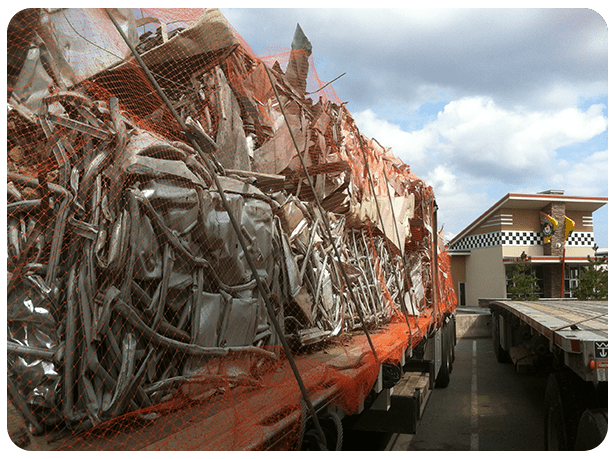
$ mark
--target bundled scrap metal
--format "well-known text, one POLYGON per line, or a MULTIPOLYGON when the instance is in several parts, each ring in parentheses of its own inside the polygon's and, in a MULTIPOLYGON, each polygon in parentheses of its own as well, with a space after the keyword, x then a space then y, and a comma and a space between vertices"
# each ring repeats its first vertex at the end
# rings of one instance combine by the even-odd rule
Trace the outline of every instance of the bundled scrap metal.
POLYGON ((7 207, 8 275, 8 387, 10 399, 36 433, 60 424, 79 431, 124 413, 165 400, 190 378, 202 378, 201 399, 216 393, 222 375, 234 384, 253 378, 281 356, 277 334, 247 259, 252 258, 286 339, 298 348, 365 327, 373 329, 399 314, 421 315, 427 307, 425 290, 430 288, 431 190, 377 142, 362 137, 345 107, 328 99, 306 97, 306 79, 311 46, 298 27, 286 71, 277 63, 270 69, 253 57, 217 10, 206 10, 198 21, 168 34, 163 21, 147 19, 157 25, 139 38, 131 10, 42 10, 26 10, 15 17, 9 30, 9 79, 7 207), (152 86, 145 87, 143 71, 131 55, 128 43, 135 46, 185 124, 189 140, 152 86), (249 254, 242 248, 227 209, 240 224, 249 254), (108 14, 114 15, 129 40, 122 41, 108 14), (225 208, 213 181, 216 174, 229 207, 225 208))

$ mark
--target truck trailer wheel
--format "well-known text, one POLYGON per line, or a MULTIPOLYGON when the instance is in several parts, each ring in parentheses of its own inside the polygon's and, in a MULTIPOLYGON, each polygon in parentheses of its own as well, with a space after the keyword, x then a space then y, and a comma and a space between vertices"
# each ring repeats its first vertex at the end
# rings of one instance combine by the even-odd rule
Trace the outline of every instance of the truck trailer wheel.
POLYGON ((445 388, 449 385, 450 381, 450 372, 451 358, 450 347, 451 343, 449 338, 448 333, 443 333, 441 357, 441 366, 435 381, 435 387, 440 388, 445 388))
POLYGON ((590 410, 587 410, 583 413, 579 422, 575 446, 575 450, 582 451, 588 451, 594 449, 602 443, 606 436, 608 428, 608 413, 606 409, 594 409, 590 410))
POLYGON ((447 334, 449 338, 448 348, 449 356, 449 374, 451 374, 453 370, 453 363, 455 359, 455 351, 456 335, 455 337, 456 331, 455 320, 454 318, 447 323, 447 329, 448 333, 447 334))
POLYGON ((450 381, 450 375, 448 361, 448 353, 444 356, 443 354, 443 360, 442 364, 435 381, 435 387, 440 388, 445 388, 449 385, 450 381))
POLYGON ((496 360, 500 363, 507 363, 511 362, 508 352, 503 349, 500 344, 500 334, 499 319, 499 315, 495 310, 492 314, 492 320, 491 318, 492 326, 492 334, 493 346, 494 352, 496 356, 496 360))
POLYGON ((455 349, 457 341, 457 334, 456 336, 457 330, 456 323, 456 319, 457 318, 453 317, 452 324, 452 333, 453 341, 451 353, 452 359, 451 365, 455 360, 455 349))
POLYGON ((591 386, 570 371, 552 372, 548 378, 545 396, 545 413, 544 424, 545 450, 574 450, 579 422, 582 414, 586 409, 595 407, 595 395, 591 386))
POLYGON ((544 426, 545 450, 568 450, 568 436, 565 427, 565 420, 564 409, 558 387, 556 382, 552 382, 550 376, 545 397, 545 413, 544 426))
POLYGON ((317 432, 312 422, 308 422, 308 427, 303 437, 302 446, 301 450, 316 451, 341 451, 343 443, 343 426, 340 417, 332 412, 330 412, 318 417, 319 423, 326 439, 326 446, 321 443, 317 432))

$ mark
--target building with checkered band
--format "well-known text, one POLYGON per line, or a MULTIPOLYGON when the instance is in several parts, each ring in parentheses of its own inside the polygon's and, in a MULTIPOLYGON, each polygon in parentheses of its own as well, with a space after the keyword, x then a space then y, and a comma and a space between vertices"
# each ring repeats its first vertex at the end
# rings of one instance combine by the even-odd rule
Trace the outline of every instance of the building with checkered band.
POLYGON ((452 280, 457 289, 459 306, 478 306, 478 298, 506 298, 512 296, 507 292, 515 265, 522 262, 529 264, 537 279, 540 297, 549 298, 571 297, 571 290, 577 285, 580 267, 588 264, 587 256, 595 256, 594 250, 593 213, 609 202, 607 197, 588 197, 566 196, 562 190, 549 190, 535 194, 507 194, 449 242, 449 250, 452 257, 452 280))

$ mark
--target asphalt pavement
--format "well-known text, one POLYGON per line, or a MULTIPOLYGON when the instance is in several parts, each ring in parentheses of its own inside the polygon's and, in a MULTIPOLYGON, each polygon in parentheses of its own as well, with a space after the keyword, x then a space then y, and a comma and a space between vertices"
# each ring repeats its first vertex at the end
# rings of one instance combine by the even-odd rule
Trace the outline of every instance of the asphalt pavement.
POLYGON ((543 432, 543 403, 546 384, 546 375, 517 373, 513 364, 497 363, 490 339, 464 339, 457 342, 456 357, 449 387, 432 391, 416 435, 392 435, 385 449, 396 450, 469 451, 536 451, 544 449, 543 432))

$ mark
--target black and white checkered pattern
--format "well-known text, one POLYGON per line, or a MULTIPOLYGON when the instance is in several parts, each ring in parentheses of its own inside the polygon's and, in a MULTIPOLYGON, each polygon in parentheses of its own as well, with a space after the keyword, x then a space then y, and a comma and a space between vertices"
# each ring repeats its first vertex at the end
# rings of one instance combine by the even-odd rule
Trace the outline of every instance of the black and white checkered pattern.
POLYGON ((540 232, 528 231, 502 231, 501 234, 502 241, 502 245, 512 245, 527 246, 542 245, 542 238, 540 232))
POLYGON ((468 236, 458 241, 452 246, 452 250, 470 250, 479 247, 487 247, 497 245, 495 239, 496 238, 488 238, 489 235, 494 235, 498 233, 491 233, 487 234, 474 235, 468 236))
POLYGON ((502 232, 498 231, 499 232, 486 233, 468 236, 458 241, 452 248, 452 250, 470 250, 478 248, 484 248, 502 245, 502 232))
POLYGON ((571 235, 568 238, 566 242, 566 246, 576 247, 577 246, 587 246, 592 247, 594 244, 594 232, 577 232, 573 231, 571 235))
MULTIPOLYGON (((543 244, 543 239, 540 232, 530 231, 499 231, 497 232, 487 233, 468 236, 458 241, 451 248, 451 250, 471 250, 479 248, 484 248, 496 246, 538 246, 543 244)), ((593 232, 573 232, 567 241, 566 246, 593 246, 594 242, 594 237, 593 232)))

